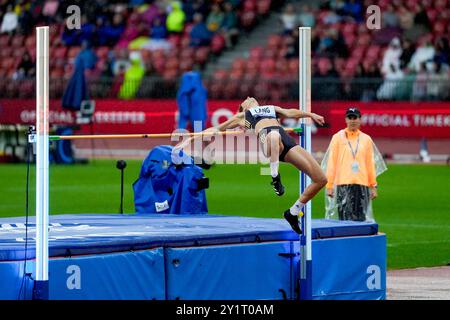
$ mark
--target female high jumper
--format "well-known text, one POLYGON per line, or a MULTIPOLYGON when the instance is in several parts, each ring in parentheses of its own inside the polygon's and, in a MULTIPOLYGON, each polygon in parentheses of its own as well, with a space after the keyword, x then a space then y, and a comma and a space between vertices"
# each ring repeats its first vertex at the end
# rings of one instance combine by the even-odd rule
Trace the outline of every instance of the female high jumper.
MULTIPOLYGON (((294 231, 301 235, 302 231, 299 224, 299 214, 302 215, 301 211, 305 204, 309 201, 326 185, 327 181, 326 177, 319 164, 307 151, 299 146, 291 136, 289 136, 280 124, 278 118, 302 118, 309 117, 320 125, 324 125, 324 118, 314 113, 304 112, 297 109, 285 109, 277 106, 269 105, 260 106, 255 98, 249 97, 239 105, 239 112, 229 119, 218 126, 207 129, 203 132, 222 131, 239 127, 249 130, 253 130, 257 136, 265 156, 270 159, 270 168, 272 179, 271 184, 278 196, 284 195, 284 189, 278 169, 279 167, 279 161, 287 162, 295 166, 299 170, 308 175, 311 179, 311 183, 300 196, 293 206, 284 212, 284 217, 289 223, 294 231)), ((196 139, 193 137, 184 141, 178 148, 186 146, 190 140, 196 139)))

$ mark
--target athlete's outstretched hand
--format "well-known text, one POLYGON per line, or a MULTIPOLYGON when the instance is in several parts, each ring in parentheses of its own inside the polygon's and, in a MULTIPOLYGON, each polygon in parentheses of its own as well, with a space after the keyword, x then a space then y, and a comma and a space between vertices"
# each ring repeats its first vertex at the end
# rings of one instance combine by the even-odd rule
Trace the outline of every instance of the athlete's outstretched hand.
POLYGON ((311 113, 311 119, 312 119, 317 123, 322 126, 326 123, 325 122, 324 117, 314 113, 311 113))

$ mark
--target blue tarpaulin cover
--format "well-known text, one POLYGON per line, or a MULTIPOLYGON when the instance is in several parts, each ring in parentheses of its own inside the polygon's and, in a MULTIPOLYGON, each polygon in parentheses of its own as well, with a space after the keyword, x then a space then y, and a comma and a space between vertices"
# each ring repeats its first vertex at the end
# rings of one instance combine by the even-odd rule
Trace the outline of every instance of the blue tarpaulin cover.
MULTIPOLYGON (((143 215, 131 215, 109 214, 105 215, 91 214, 79 214, 75 215, 50 215, 49 248, 50 257, 59 257, 155 248, 161 246, 179 247, 221 244, 266 242, 275 241, 298 240, 298 235, 293 232, 287 222, 282 219, 276 219, 212 215, 175 215, 165 214, 143 215)), ((25 217, 0 218, 0 261, 23 260, 25 255, 25 217)), ((345 221, 321 220, 312 220, 312 239, 336 237, 373 235, 378 233, 378 225, 374 223, 345 221)), ((35 217, 29 217, 27 258, 33 258, 35 254, 35 217)))
POLYGON ((204 177, 202 168, 194 164, 193 159, 181 150, 173 152, 173 146, 165 145, 154 147, 143 162, 138 180, 133 184, 134 196, 134 200, 136 213, 159 213, 182 214, 206 214, 208 211, 205 190, 199 187, 198 181, 204 177))

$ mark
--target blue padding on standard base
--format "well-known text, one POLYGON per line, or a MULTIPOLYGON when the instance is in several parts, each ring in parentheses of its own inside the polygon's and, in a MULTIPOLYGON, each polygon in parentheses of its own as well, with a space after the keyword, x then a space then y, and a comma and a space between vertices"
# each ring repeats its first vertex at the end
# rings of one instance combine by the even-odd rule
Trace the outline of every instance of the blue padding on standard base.
MULTIPOLYGON (((312 241, 313 268, 312 273, 313 299, 320 300, 328 299, 337 300, 363 300, 386 299, 386 236, 382 234, 368 237, 354 237, 332 238, 312 241)), ((294 245, 298 246, 298 242, 294 245)))
MULTIPOLYGON (((50 217, 49 246, 49 256, 54 257, 69 256, 137 250, 159 247, 201 246, 206 245, 276 241, 298 240, 298 235, 293 232, 287 222, 282 219, 273 219, 212 215, 197 216, 161 215, 98 215, 81 214, 77 215, 55 215, 50 217)), ((0 218, 0 261, 23 260, 25 256, 25 217, 0 218)), ((320 238, 367 235, 377 234, 378 228, 377 224, 360 222, 322 220, 312 220, 312 239, 320 238)), ((35 258, 35 220, 33 216, 29 218, 27 258, 35 258)))
POLYGON ((172 300, 178 299, 185 300, 242 300, 265 299, 275 300, 292 299, 294 294, 295 270, 291 256, 293 252, 293 247, 291 242, 247 244, 228 246, 214 246, 191 248, 180 248, 166 249, 167 299, 172 300))
MULTIPOLYGON (((49 260, 49 286, 50 300, 113 300, 124 299, 131 300, 143 299, 147 300, 156 299, 161 300, 165 299, 165 265, 163 248, 142 251, 86 256, 71 258, 58 258, 49 260)), ((23 262, 19 261, 15 262, 0 262, 0 300, 32 299, 33 281, 28 277, 23 277, 23 262)), ((27 261, 27 272, 31 274, 31 278, 35 278, 35 260, 27 261)))

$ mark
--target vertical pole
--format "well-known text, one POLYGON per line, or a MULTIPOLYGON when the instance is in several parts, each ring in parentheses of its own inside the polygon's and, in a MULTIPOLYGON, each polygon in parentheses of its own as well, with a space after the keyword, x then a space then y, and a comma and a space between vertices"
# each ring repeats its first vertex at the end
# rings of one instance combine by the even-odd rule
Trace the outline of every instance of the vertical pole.
MULTIPOLYGON (((300 257, 301 261, 300 268, 300 300, 312 300, 312 254, 311 231, 311 201, 309 201, 304 208, 304 214, 301 220, 303 233, 300 237, 300 257)), ((311 28, 301 27, 299 29, 299 106, 302 111, 311 112, 311 28)), ((311 154, 311 119, 302 119, 302 126, 301 146, 311 154)), ((300 193, 302 193, 311 182, 310 178, 301 171, 300 178, 300 193)))
POLYGON ((35 285, 33 295, 33 299, 43 300, 47 300, 49 295, 48 286, 48 236, 49 214, 49 125, 48 121, 49 109, 49 26, 36 28, 37 37, 36 58, 36 266, 35 285))

